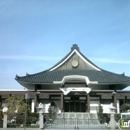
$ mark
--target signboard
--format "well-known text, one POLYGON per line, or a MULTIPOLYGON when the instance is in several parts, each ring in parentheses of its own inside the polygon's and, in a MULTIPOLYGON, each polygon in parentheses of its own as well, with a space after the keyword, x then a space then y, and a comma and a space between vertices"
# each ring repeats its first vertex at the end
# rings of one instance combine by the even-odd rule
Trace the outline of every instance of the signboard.
POLYGON ((130 113, 121 113, 120 127, 123 128, 130 128, 130 113))

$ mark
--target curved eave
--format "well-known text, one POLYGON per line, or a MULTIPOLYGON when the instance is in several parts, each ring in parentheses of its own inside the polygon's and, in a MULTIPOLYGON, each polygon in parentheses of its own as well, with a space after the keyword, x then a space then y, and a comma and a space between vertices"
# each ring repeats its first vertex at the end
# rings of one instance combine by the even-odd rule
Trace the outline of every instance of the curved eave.
POLYGON ((90 81, 96 81, 100 84, 123 84, 130 85, 130 77, 129 77, 122 75, 117 74, 106 71, 96 71, 90 70, 92 71, 88 70, 90 71, 82 70, 64 70, 60 71, 62 70, 59 70, 55 71, 46 71, 32 75, 20 77, 18 76, 17 75, 15 79, 20 82, 24 82, 36 84, 41 84, 57 82, 61 81, 65 76, 71 76, 72 78, 72 75, 76 75, 81 77, 82 76, 86 76, 88 77, 90 81))
MULTIPOLYGON (((95 81, 97 82, 93 81, 90 81, 90 84, 94 84, 97 85, 95 84, 101 85, 105 85, 114 84, 117 85, 115 84, 119 85, 123 85, 128 86, 130 85, 130 81, 120 82, 101 82, 95 81)), ((15 80, 21 84, 21 85, 24 84, 61 84, 61 81, 45 82, 31 82, 25 81, 21 81, 17 79, 15 80)))
POLYGON ((115 82, 109 83, 111 82, 107 83, 109 82, 104 83, 102 82, 98 82, 98 84, 125 84, 130 85, 130 81, 126 81, 124 82, 115 82))
POLYGON ((23 84, 33 84, 31 85, 40 84, 53 84, 53 82, 46 83, 44 82, 45 83, 41 82, 31 82, 25 81, 15 80, 22 85, 23 84))

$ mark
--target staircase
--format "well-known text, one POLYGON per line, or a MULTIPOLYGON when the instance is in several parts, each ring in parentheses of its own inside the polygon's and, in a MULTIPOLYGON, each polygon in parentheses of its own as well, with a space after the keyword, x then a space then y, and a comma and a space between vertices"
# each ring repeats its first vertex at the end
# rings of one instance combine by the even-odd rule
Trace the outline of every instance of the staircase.
POLYGON ((63 112, 65 113, 58 114, 55 118, 50 121, 50 120, 46 122, 45 127, 47 129, 51 129, 56 130, 61 129, 59 130, 63 129, 67 129, 71 130, 76 129, 95 129, 99 130, 103 129, 105 130, 105 124, 101 124, 99 121, 96 113, 85 113, 87 112, 82 113, 76 112, 78 113, 74 112, 63 112))
POLYGON ((98 124, 96 125, 100 124, 96 113, 85 113, 71 112, 63 112, 65 113, 58 114, 55 120, 54 119, 54 123, 59 124, 65 123, 66 124, 78 124, 76 123, 81 124, 89 124, 87 125, 92 124, 96 124, 94 125, 98 124))

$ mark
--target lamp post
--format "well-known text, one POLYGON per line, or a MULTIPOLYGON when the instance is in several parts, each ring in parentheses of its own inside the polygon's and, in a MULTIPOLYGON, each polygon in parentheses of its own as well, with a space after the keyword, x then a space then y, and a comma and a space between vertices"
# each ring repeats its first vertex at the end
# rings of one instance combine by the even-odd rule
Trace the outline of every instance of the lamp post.
POLYGON ((29 96, 27 92, 25 95, 26 102, 25 115, 24 128, 24 130, 26 130, 26 124, 27 112, 27 101, 29 98, 29 96))
POLYGON ((41 103, 40 102, 37 108, 39 115, 39 128, 42 129, 43 129, 44 125, 44 115, 43 114, 45 110, 45 106, 41 103))
POLYGON ((110 126, 112 130, 115 130, 116 124, 116 122, 114 116, 116 108, 115 107, 111 105, 109 109, 110 109, 110 115, 111 113, 110 118, 110 126))

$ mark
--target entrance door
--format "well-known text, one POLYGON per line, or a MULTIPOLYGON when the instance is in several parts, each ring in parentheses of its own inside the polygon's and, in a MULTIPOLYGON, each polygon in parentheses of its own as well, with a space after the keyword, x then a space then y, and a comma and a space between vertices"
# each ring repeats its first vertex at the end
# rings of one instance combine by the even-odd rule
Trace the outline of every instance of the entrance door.
POLYGON ((65 111, 66 112, 85 112, 85 101, 72 100, 74 101, 70 100, 72 101, 65 101, 64 105, 65 111))
POLYGON ((69 101, 70 112, 81 112, 80 108, 81 110, 81 108, 80 104, 81 106, 80 101, 69 101))
POLYGON ((75 101, 75 112, 81 112, 81 106, 80 101, 75 101))

